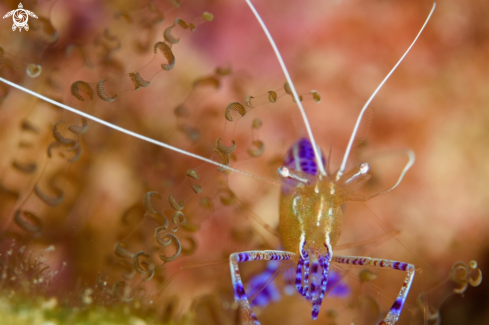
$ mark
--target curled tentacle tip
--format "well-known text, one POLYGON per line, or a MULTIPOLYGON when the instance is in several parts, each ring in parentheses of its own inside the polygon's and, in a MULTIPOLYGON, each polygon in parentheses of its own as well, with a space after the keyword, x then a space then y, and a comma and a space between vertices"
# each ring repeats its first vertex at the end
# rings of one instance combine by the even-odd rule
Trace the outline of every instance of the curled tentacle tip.
POLYGON ((209 22, 213 21, 214 17, 214 15, 213 14, 208 12, 204 12, 202 15, 202 19, 203 19, 208 22, 209 22))
POLYGON ((232 73, 232 68, 231 66, 228 66, 224 67, 218 67, 215 69, 215 73, 220 76, 224 76, 228 75, 232 73))
POLYGON ((260 129, 263 124, 261 120, 257 118, 255 118, 252 122, 252 128, 255 129, 260 129))
POLYGON ((288 82, 285 82, 284 85, 284 89, 287 94, 292 95, 292 91, 290 86, 288 82))
MULTIPOLYGON (((222 152, 216 148, 212 151, 218 154, 220 160, 222 165, 227 166, 229 166, 230 161, 229 156, 229 154, 222 152)), ((220 166, 216 169, 219 171, 224 171, 227 169, 222 166, 220 166)))
POLYGON ((194 169, 189 169, 186 174, 187 176, 192 178, 196 180, 200 179, 199 178, 198 174, 197 173, 194 169))
POLYGON ((250 95, 246 97, 245 100, 245 104, 249 107, 253 107, 252 103, 251 102, 251 101, 254 97, 250 95))
POLYGON ((257 140, 253 141, 252 142, 252 148, 248 149, 248 153, 251 157, 255 157, 255 158, 260 156, 264 153, 265 147, 263 141, 257 140))
POLYGON ((449 277, 451 281, 460 286, 459 288, 455 288, 454 292, 458 294, 463 294, 467 289, 469 284, 474 287, 479 285, 482 281, 482 274, 481 270, 477 268, 477 262, 473 260, 467 264, 461 261, 455 263, 449 273, 449 277))
POLYGON ((310 94, 312 94, 313 99, 316 103, 320 103, 321 101, 321 97, 320 93, 314 90, 312 90, 311 89, 310 94))
POLYGON ((14 217, 14 222, 20 227, 26 231, 32 234, 39 234, 43 228, 43 224, 41 220, 34 213, 24 210, 15 210, 14 217))
POLYGON ((74 82, 71 86, 71 94, 81 101, 82 101, 86 100, 81 96, 80 91, 84 91, 87 96, 88 96, 89 100, 93 100, 93 90, 90 85, 86 82, 79 80, 74 82))
POLYGON ((191 187, 193 191, 197 194, 200 194, 201 193, 203 189, 201 185, 197 184, 192 184, 191 187))
POLYGON ((471 260, 468 264, 471 269, 476 269, 478 264, 477 265, 477 261, 473 260, 471 260))
POLYGON ((159 51, 164 56, 168 63, 166 64, 161 64, 162 69, 166 71, 168 71, 172 70, 175 65, 175 57, 172 51, 170 46, 164 42, 158 42, 154 44, 153 49, 155 54, 159 51))
POLYGON ((226 189, 221 189, 220 192, 225 194, 224 196, 220 195, 220 200, 223 205, 230 206, 235 204, 237 197, 236 199, 236 195, 228 188, 224 188, 226 189))
POLYGON ((232 122, 233 120, 233 118, 231 114, 231 110, 233 110, 239 113, 241 116, 242 117, 246 114, 246 110, 243 105, 238 102, 232 102, 234 103, 230 103, 226 108, 225 113, 225 117, 227 120, 232 122))
POLYGON ((176 26, 175 25, 174 23, 172 26, 167 27, 164 31, 163 36, 166 42, 170 43, 171 44, 175 44, 179 43, 180 39, 172 35, 171 32, 172 28, 176 26))
POLYGON ((274 103, 277 101, 277 97, 278 97, 276 92, 272 90, 268 91, 268 98, 269 102, 274 103))
POLYGON ((140 76, 139 72, 134 72, 136 73, 129 73, 129 76, 133 82, 136 90, 140 88, 141 87, 148 87, 150 83, 151 82, 147 81, 140 76))
POLYGON ((152 202, 153 197, 155 197, 159 199, 161 199, 161 195, 158 192, 152 191, 146 193, 143 202, 144 206, 147 212, 153 213, 154 214, 158 214, 158 212, 154 206, 152 202))
POLYGON ((102 100, 110 102, 116 99, 117 98, 117 94, 113 94, 115 95, 111 97, 106 93, 103 85, 104 83, 107 79, 102 79, 97 85, 97 93, 98 95, 102 100))
POLYGON ((217 150, 227 154, 231 154, 236 148, 236 142, 233 140, 231 140, 231 144, 232 143, 230 146, 222 145, 220 142, 221 138, 218 138, 216 141, 216 148, 217 150))
POLYGON ((38 77, 41 74, 42 70, 42 66, 34 64, 31 63, 26 66, 26 72, 29 77, 34 78, 38 77))
POLYGON ((175 211, 179 211, 183 209, 184 207, 184 201, 182 201, 178 202, 175 198, 171 192, 169 196, 169 201, 170 205, 175 211))
POLYGON ((71 125, 67 128, 73 133, 79 135, 85 133, 88 128, 88 120, 83 117, 82 118, 82 124, 81 126, 75 125, 71 125))

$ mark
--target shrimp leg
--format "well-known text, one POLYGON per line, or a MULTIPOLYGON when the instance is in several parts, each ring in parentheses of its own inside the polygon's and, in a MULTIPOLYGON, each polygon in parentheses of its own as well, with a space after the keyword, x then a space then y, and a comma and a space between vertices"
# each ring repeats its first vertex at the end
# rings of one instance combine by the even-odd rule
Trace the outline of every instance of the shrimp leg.
POLYGON ((399 317, 408 294, 415 274, 415 266, 411 264, 407 263, 384 259, 379 259, 367 257, 343 256, 333 256, 332 261, 344 264, 369 266, 394 269, 408 272, 399 294, 386 317, 378 325, 392 325, 396 323, 399 317))
POLYGON ((251 261, 266 260, 288 260, 295 256, 294 253, 279 251, 266 250, 264 251, 249 251, 238 253, 234 253, 230 255, 230 266, 235 300, 239 309, 241 323, 247 325, 260 325, 260 324, 252 310, 245 292, 238 267, 238 263, 251 261))

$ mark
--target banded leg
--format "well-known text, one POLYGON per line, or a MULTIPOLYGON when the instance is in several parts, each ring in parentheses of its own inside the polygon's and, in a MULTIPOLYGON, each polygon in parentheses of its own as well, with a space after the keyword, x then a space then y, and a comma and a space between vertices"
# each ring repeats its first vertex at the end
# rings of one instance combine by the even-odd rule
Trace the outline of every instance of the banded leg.
POLYGON ((238 305, 242 324, 249 325, 260 325, 260 324, 252 310, 248 301, 240 275, 238 263, 251 261, 264 260, 287 260, 293 257, 296 254, 282 251, 270 251, 250 251, 230 254, 230 267, 233 286, 235 300, 238 305))
POLYGON ((379 259, 367 257, 343 256, 334 256, 332 260, 338 263, 355 265, 370 266, 394 269, 408 272, 399 294, 386 317, 378 325, 392 325, 396 323, 399 317, 408 294, 414 277, 415 271, 414 265, 408 263, 393 261, 394 260, 379 259))
POLYGON ((297 266, 295 283, 297 291, 304 297, 310 302, 310 296, 308 283, 309 281, 310 263, 308 254, 302 247, 302 254, 299 259, 297 266))

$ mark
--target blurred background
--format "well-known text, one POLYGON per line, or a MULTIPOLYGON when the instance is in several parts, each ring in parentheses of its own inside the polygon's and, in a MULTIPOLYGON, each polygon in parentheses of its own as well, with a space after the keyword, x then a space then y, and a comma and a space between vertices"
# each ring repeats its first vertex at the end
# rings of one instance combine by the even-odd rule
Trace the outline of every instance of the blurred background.
MULTIPOLYGON (((262 100, 270 89, 282 94, 285 77, 263 32, 244 1, 57 1, 23 1, 23 8, 38 15, 28 19, 29 30, 13 30, 10 16, 0 22, 0 76, 44 95, 135 132, 217 161, 215 139, 235 140, 238 148, 230 157, 232 166, 265 179, 218 172, 215 167, 89 122, 0 83, 0 156, 1 302, 5 307, 2 324, 53 322, 57 324, 80 322, 226 324, 238 323, 227 259, 230 253, 256 249, 277 249, 281 246, 277 237, 279 186, 263 179, 278 180, 276 173, 288 148, 301 136, 301 121, 291 97, 286 94, 273 104, 262 100), (169 32, 180 41, 170 45, 176 65, 167 72, 160 66, 170 62, 153 44, 165 41, 164 32, 178 18, 195 25, 194 32, 179 23, 169 32), (245 116, 232 122, 224 120, 224 111, 230 102, 244 103, 247 95, 264 104, 248 110, 245 116), (169 194, 184 202, 187 225, 173 225, 169 194), (192 168, 199 172, 203 193, 193 194, 186 171, 192 168), (155 239, 155 229, 164 225, 164 214, 177 232, 162 230, 156 236, 174 239, 166 248, 155 239), (265 145, 263 154, 247 154, 257 139, 265 145), (178 253, 177 240, 182 250, 174 261, 165 262, 160 258, 178 253), (199 17, 207 11, 215 16, 211 23, 199 17), (137 71, 148 85, 128 75, 137 71), (251 126, 257 118, 264 124, 258 129, 251 126), (159 192, 148 200, 148 191, 159 192)), ((489 4, 478 1, 442 0, 413 49, 372 102, 373 118, 370 128, 350 156, 349 169, 366 159, 379 162, 365 191, 373 191, 393 185, 405 161, 396 156, 396 149, 412 148, 417 160, 396 190, 363 203, 347 203, 344 207, 344 227, 339 246, 354 246, 337 252, 342 255, 364 255, 413 263, 419 268, 399 324, 436 324, 425 316, 439 311, 443 324, 488 324, 488 284, 470 287, 461 295, 451 294, 457 286, 447 279, 454 262, 476 260, 481 271, 487 270, 489 233, 487 176, 489 105, 487 68, 489 4)), ((360 108, 413 41, 433 5, 426 0, 312 1, 254 1, 282 54, 298 92, 305 95, 304 105, 316 139, 325 154, 331 153, 329 167, 333 173, 339 166, 360 108), (321 93, 322 101, 316 104, 307 94, 313 89, 321 93)), ((298 295, 286 296, 256 311, 262 324, 375 324, 385 315, 398 293, 405 275, 398 271, 368 269, 377 277, 369 282, 360 277, 361 268, 336 268, 351 289, 350 297, 325 299, 318 321, 310 320, 311 305, 298 295)), ((266 262, 240 265, 245 283, 266 268, 266 262)), ((1 1, 0 8, 4 14, 19 7, 16 1, 1 1)), ((274 282, 283 289, 281 274, 274 282)))

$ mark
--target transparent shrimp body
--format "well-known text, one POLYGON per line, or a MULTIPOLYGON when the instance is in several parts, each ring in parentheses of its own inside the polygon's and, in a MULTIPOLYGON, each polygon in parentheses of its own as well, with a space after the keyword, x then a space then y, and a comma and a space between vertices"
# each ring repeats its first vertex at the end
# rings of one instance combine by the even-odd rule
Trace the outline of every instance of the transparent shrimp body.
POLYGON ((354 190, 360 186, 369 179, 367 164, 363 164, 337 179, 328 175, 324 176, 317 173, 316 159, 309 140, 304 138, 296 142, 287 153, 285 160, 285 166, 279 169, 279 175, 284 178, 281 191, 279 229, 283 247, 287 251, 296 253, 297 265, 295 284, 298 292, 313 304, 312 318, 316 319, 327 288, 329 266, 333 255, 333 249, 340 237, 343 218, 341 206, 344 202, 348 201, 354 190))
POLYGON ((244 262, 262 260, 297 260, 296 287, 299 293, 312 302, 312 319, 317 319, 322 301, 326 292, 327 280, 330 262, 395 269, 403 271, 407 273, 399 293, 386 316, 379 324, 395 324, 398 320, 412 283, 415 271, 414 265, 402 262, 368 257, 344 256, 333 256, 333 248, 340 236, 342 220, 341 204, 349 200, 366 200, 388 192, 398 186, 407 171, 414 162, 414 153, 408 149, 405 153, 409 159, 396 184, 387 190, 371 195, 355 195, 354 191, 368 179, 368 164, 364 163, 345 174, 346 164, 361 121, 372 100, 412 47, 427 23, 436 5, 434 5, 431 12, 414 41, 394 67, 383 80, 364 105, 359 115, 346 150, 341 166, 335 175, 328 175, 324 167, 325 163, 315 141, 303 107, 277 47, 262 19, 250 1, 246 0, 269 40, 285 75, 296 103, 302 115, 310 142, 302 140, 292 150, 294 157, 289 153, 286 163, 292 165, 290 170, 287 166, 279 168, 279 175, 284 179, 280 204, 280 233, 285 251, 250 251, 230 254, 230 267, 235 299, 240 311, 240 319, 245 324, 260 324, 251 308, 242 282, 238 264, 244 262), (302 157, 299 146, 305 147, 302 157), (306 158, 303 165, 300 158, 306 158), (319 176, 315 175, 319 170, 319 176))

